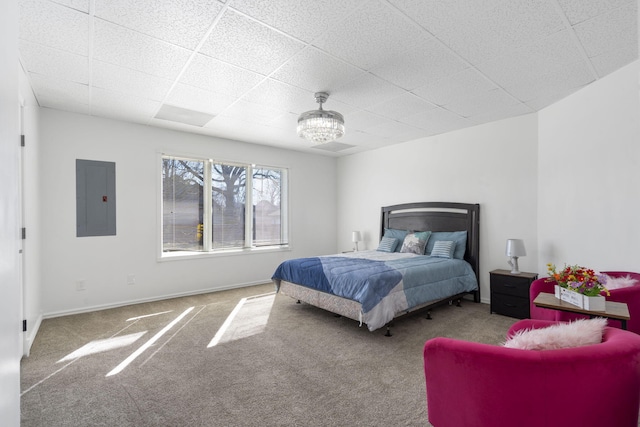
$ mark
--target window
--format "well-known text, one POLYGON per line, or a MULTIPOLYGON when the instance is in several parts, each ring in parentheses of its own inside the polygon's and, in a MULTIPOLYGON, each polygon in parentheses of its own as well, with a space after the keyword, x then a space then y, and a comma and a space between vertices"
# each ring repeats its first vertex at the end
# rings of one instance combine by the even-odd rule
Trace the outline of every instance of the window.
POLYGON ((162 156, 162 252, 188 251, 193 252, 211 252, 262 247, 278 247, 288 244, 286 205, 286 169, 249 165, 224 163, 201 159, 192 159, 162 156))

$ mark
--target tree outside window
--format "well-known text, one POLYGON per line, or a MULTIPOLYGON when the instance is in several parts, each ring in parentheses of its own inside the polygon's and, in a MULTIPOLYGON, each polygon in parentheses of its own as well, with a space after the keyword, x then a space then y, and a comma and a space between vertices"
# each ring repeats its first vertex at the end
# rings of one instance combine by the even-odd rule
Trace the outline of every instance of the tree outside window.
POLYGON ((178 251, 217 251, 269 246, 280 246, 288 244, 286 221, 286 170, 261 166, 229 164, 200 159, 186 159, 165 156, 162 160, 163 212, 163 252, 178 251), (247 183, 247 176, 252 177, 247 183), (252 207, 247 211, 246 206, 252 207))

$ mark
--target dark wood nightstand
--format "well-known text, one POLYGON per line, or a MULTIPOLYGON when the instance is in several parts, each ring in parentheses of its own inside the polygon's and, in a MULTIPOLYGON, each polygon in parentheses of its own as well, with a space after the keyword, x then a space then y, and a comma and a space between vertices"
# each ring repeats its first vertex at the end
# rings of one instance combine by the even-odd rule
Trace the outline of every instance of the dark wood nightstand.
POLYGON ((534 273, 520 272, 520 274, 513 274, 508 270, 497 269, 490 272, 490 312, 517 318, 524 319, 530 317, 530 306, 529 291, 531 283, 537 279, 538 275, 534 273))

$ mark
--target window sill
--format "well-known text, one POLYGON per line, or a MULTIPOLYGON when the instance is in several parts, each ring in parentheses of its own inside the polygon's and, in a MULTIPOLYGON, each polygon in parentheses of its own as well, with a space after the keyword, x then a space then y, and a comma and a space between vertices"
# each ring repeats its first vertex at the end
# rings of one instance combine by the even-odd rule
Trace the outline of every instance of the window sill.
POLYGON ((291 251, 290 246, 270 246, 266 247, 262 247, 222 250, 209 252, 191 251, 162 252, 158 258, 159 262, 204 258, 210 258, 231 256, 259 254, 277 252, 287 252, 291 251))

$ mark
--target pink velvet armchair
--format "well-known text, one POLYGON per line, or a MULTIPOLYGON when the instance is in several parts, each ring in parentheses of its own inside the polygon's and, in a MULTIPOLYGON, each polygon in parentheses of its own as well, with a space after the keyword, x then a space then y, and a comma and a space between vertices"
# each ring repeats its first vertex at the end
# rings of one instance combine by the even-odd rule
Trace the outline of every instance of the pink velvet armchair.
MULTIPOLYGON (((530 427, 600 427, 604 426, 637 427, 640 402, 640 335, 606 326, 602 343, 593 345, 557 350, 522 350, 439 337, 427 341, 424 346, 424 369, 426 384, 428 419, 434 427, 505 427, 509 426, 530 427)), ((520 329, 545 327, 557 322, 525 319, 515 323, 509 331, 508 337, 520 329)))
MULTIPOLYGON (((629 276, 639 281, 637 284, 628 288, 614 289, 610 291, 610 296, 605 297, 609 301, 622 302, 627 304, 629 309, 630 318, 627 322, 627 329, 640 335, 640 273, 613 271, 603 272, 612 277, 629 276)), ((533 303, 534 300, 540 292, 554 293, 554 289, 555 281, 547 281, 548 278, 543 278, 533 281, 530 287, 530 315, 531 319, 566 321, 589 317, 584 315, 536 307, 533 303)), ((615 320, 608 320, 609 326, 620 328, 622 322, 615 320)))

